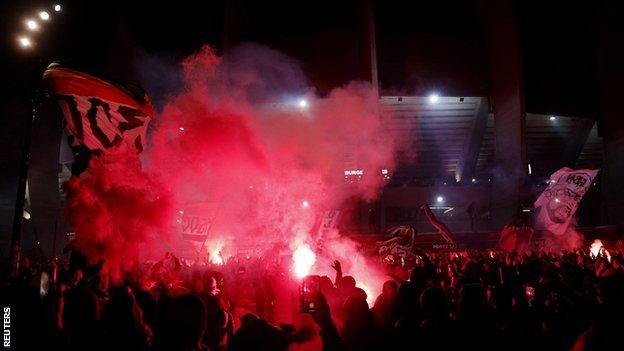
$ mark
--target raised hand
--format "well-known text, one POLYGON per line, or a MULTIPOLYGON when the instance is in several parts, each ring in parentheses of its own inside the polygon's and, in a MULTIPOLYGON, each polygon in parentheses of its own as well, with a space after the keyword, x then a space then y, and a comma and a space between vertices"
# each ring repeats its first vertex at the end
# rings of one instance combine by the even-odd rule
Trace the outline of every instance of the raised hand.
POLYGON ((335 260, 333 264, 332 263, 331 267, 338 272, 342 272, 341 263, 337 260, 335 260))

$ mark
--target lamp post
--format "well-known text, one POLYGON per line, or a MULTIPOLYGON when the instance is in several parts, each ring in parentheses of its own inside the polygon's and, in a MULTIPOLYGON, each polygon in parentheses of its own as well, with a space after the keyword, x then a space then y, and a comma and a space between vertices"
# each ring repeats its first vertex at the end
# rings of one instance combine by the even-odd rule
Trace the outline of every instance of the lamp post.
MULTIPOLYGON (((28 114, 25 125, 25 131, 22 141, 21 154, 18 176, 18 184, 16 197, 10 248, 10 274, 15 277, 19 270, 19 265, 21 253, 21 237, 22 225, 24 217, 24 205, 26 194, 26 190, 28 175, 28 166, 30 158, 31 140, 33 121, 35 117, 35 111, 39 102, 37 89, 30 89, 28 99, 28 114)), ((36 48, 36 43, 34 39, 41 26, 45 25, 50 22, 51 16, 49 11, 38 11, 37 16, 40 20, 29 19, 24 23, 31 35, 22 35, 17 38, 18 45, 22 50, 31 51, 36 48)), ((56 4, 53 8, 55 13, 61 12, 61 5, 56 4)), ((27 77, 31 82, 40 76, 39 72, 35 72, 37 77, 27 77)))

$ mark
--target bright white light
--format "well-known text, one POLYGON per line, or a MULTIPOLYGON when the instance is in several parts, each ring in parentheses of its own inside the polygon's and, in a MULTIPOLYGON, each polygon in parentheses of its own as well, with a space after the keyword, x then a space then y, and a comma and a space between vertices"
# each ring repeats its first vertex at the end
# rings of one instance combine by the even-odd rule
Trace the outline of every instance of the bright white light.
POLYGON ((181 131, 184 131, 186 129, 183 127, 179 127, 180 132, 181 131))
POLYGON ((49 20, 50 16, 48 12, 44 11, 40 11, 42 12, 39 12, 39 17, 43 20, 45 21, 49 20))
POLYGON ((439 204, 440 203, 444 201, 444 197, 442 196, 437 196, 436 200, 439 204))
POLYGON ((366 285, 365 284, 359 283, 359 287, 365 292, 367 296, 366 299, 368 304, 371 305, 374 303, 375 299, 375 298, 371 289, 366 285))
POLYGON ((309 246, 304 244, 298 247, 293 253, 292 257, 294 264, 294 273, 298 278, 302 278, 308 275, 312 266, 314 265, 316 258, 315 253, 311 250, 309 246))
POLYGON ((303 109, 307 108, 308 107, 308 103, 307 100, 306 100, 302 98, 303 99, 299 99, 298 104, 299 107, 303 109))
POLYGON ((439 101, 439 97, 438 95, 434 93, 429 96, 429 102, 433 104, 437 103, 439 101))
POLYGON ((32 31, 37 30, 39 27, 38 23, 34 20, 30 19, 25 22, 25 23, 28 29, 32 31))
POLYGON ((550 116, 549 119, 551 121, 555 121, 556 120, 556 116, 550 116))
POLYGON ((54 4, 54 10, 55 12, 59 12, 63 9, 62 8, 60 4, 56 4, 55 6, 54 4))
POLYGON ((388 173, 388 169, 384 168, 381 170, 382 175, 387 175, 388 173))
POLYGON ((531 175, 532 173, 532 166, 529 162, 528 167, 528 174, 531 175))
POLYGON ((473 182, 471 183, 474 183, 476 182, 476 179, 474 178, 473 177, 471 181, 473 182))
POLYGON ((302 203, 302 207, 304 208, 308 208, 309 206, 309 202, 307 200, 303 200, 302 203))
POLYGON ((27 37, 21 37, 18 39, 21 46, 24 47, 31 47, 32 45, 32 41, 27 37))
POLYGON ((184 212, 185 211, 181 210, 180 209, 179 214, 184 214, 184 212))
POLYGON ((560 203, 560 200, 557 198, 555 198, 555 202, 558 203, 560 203))
POLYGON ((224 260, 222 254, 223 244, 218 242, 217 243, 213 243, 206 245, 208 246, 209 258, 210 263, 217 265, 222 265, 224 264, 224 260))
POLYGON ((28 211, 24 210, 23 211, 23 218, 27 220, 29 220, 31 218, 31 214, 28 211))

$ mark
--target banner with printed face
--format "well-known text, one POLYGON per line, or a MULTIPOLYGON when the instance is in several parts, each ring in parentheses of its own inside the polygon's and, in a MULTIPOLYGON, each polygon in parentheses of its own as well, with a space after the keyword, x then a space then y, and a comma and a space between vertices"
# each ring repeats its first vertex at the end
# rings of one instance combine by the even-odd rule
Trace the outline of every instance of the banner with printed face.
POLYGON ((589 170, 587 169, 575 170, 565 167, 551 174, 550 181, 548 186, 534 203, 534 206, 539 209, 535 225, 539 229, 546 229, 556 235, 563 235, 567 230, 571 220, 577 209, 580 202, 592 183, 599 170, 589 170))

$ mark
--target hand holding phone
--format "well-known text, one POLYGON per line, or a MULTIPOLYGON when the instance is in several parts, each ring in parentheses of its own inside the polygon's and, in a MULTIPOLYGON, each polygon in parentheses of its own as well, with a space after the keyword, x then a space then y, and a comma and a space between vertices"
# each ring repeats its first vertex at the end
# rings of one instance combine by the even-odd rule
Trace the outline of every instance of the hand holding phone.
POLYGON ((300 308, 301 312, 306 313, 314 313, 317 307, 315 302, 315 298, 320 292, 320 276, 316 275, 311 275, 305 277, 302 282, 300 290, 300 308))

